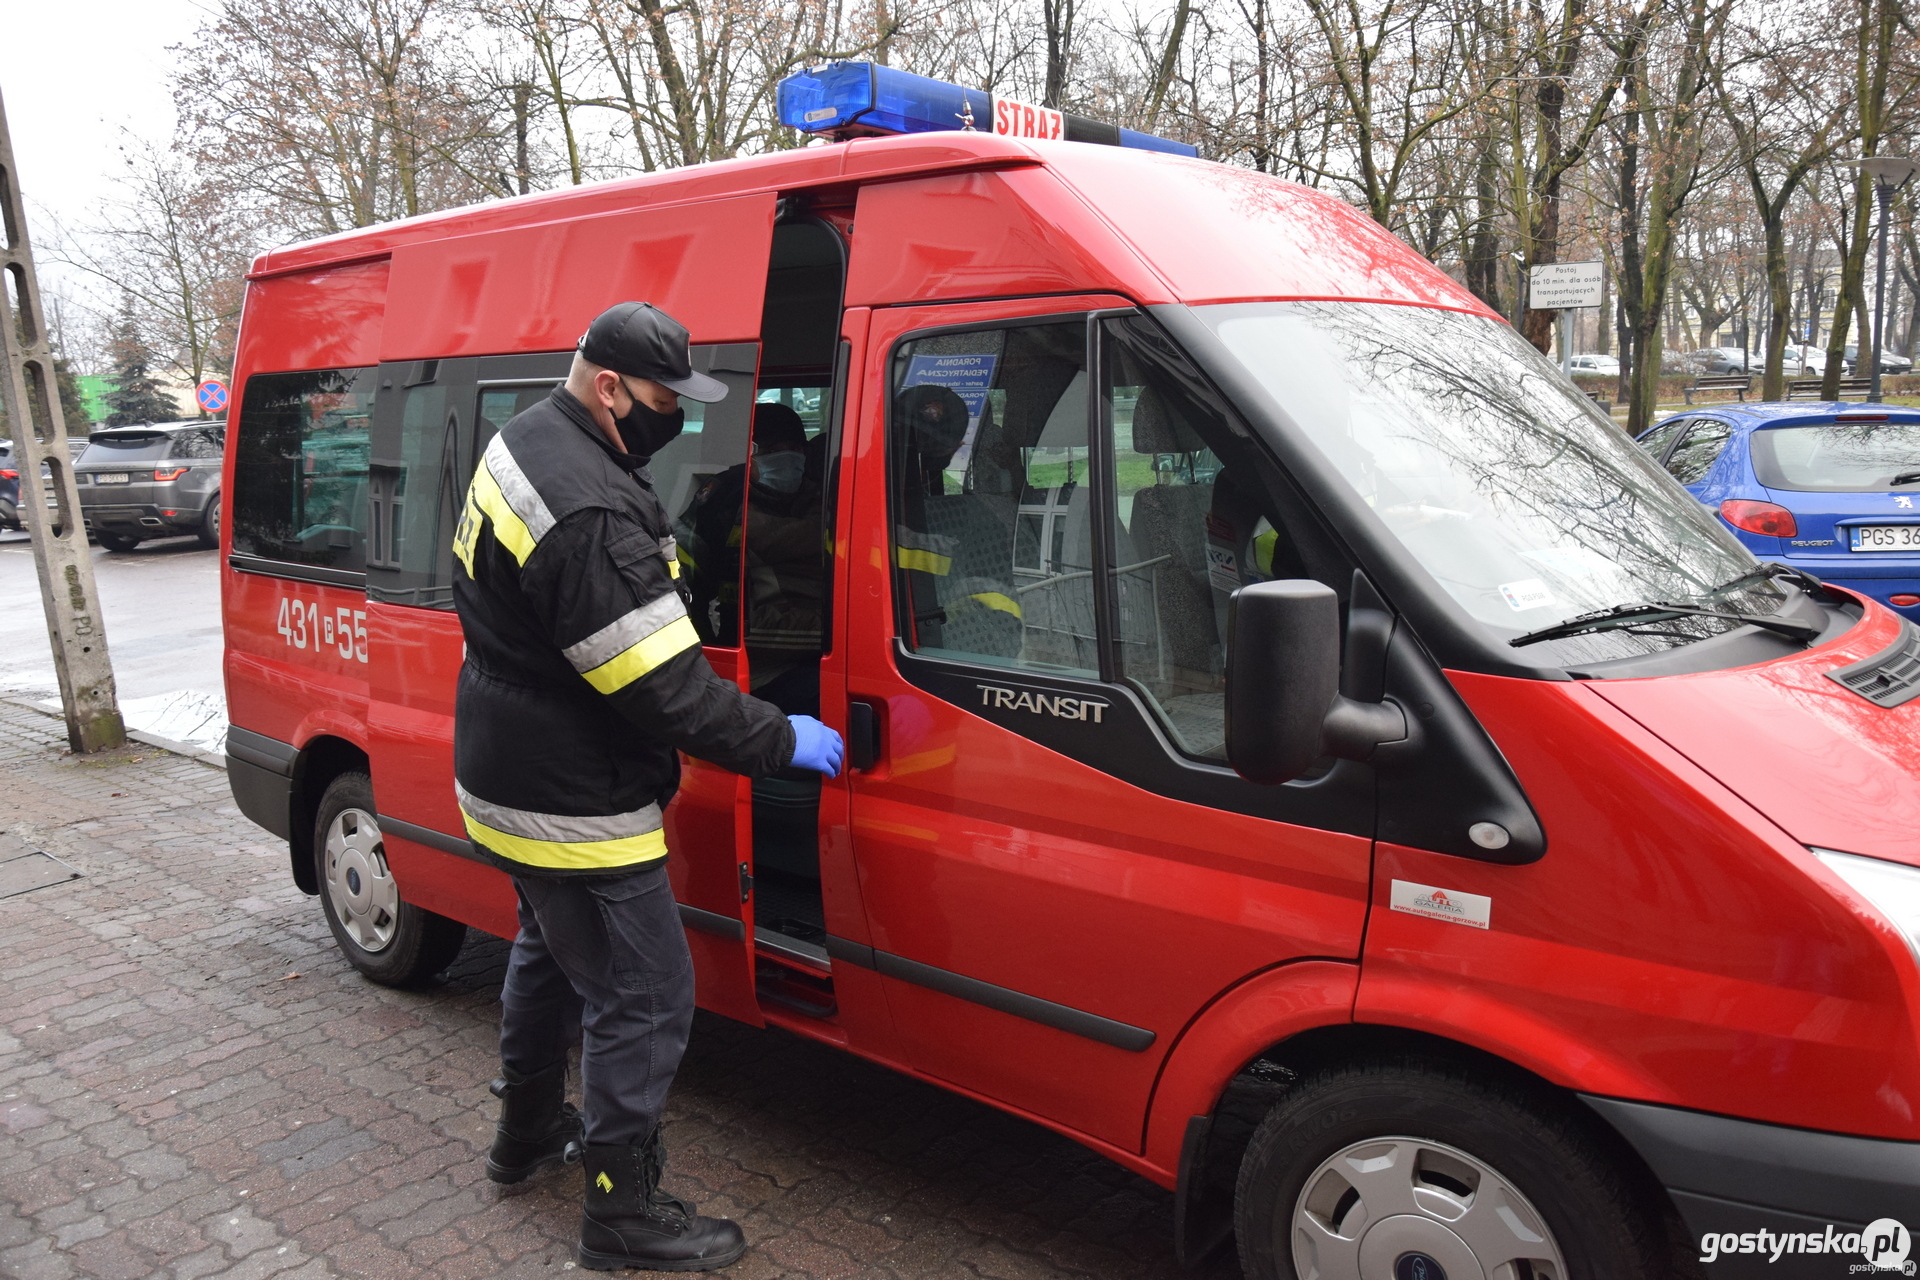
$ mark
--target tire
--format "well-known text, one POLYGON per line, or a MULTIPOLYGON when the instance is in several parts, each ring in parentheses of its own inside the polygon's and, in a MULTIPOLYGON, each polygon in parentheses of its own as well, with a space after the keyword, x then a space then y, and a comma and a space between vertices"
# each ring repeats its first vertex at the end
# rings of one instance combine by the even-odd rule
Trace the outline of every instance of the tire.
POLYGON ((100 531, 97 535, 98 543, 110 552, 119 553, 132 552, 142 540, 132 535, 100 531))
POLYGON ((1571 1111, 1545 1090, 1531 1090, 1438 1060, 1409 1056, 1322 1070, 1308 1076, 1287 1093, 1259 1125, 1246 1151, 1236 1186, 1235 1224, 1242 1264, 1249 1280, 1396 1280, 1407 1276, 1536 1275, 1562 1280, 1635 1280, 1669 1273, 1670 1243, 1664 1219, 1571 1111), (1515 1221, 1527 1227, 1532 1242, 1513 1228, 1515 1221))
POLYGON ((419 983, 446 969, 459 954, 466 932, 463 924, 403 901, 388 869, 378 827, 370 776, 357 770, 334 777, 323 794, 316 818, 314 838, 315 871, 323 909, 337 945, 352 966, 375 983, 396 987, 419 983))
POLYGON ((210 499, 197 532, 198 541, 204 547, 217 549, 220 543, 221 498, 216 492, 210 499))

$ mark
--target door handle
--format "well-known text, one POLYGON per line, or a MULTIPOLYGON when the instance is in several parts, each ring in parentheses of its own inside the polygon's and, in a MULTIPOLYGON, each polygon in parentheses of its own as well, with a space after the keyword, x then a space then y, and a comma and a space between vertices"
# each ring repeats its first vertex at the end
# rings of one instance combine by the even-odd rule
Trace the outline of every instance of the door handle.
POLYGON ((853 701, 849 704, 848 725, 848 749, 850 768, 860 771, 868 771, 875 767, 880 757, 880 724, 877 708, 869 702, 853 701))

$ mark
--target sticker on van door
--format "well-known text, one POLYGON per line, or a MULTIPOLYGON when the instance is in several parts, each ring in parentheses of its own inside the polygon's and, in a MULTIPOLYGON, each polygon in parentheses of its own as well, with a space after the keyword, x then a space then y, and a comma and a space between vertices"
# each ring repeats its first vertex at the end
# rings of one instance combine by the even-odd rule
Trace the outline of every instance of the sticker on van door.
POLYGON ((1490 897, 1449 890, 1395 879, 1391 882, 1390 907, 1394 910, 1481 929, 1490 928, 1490 897))

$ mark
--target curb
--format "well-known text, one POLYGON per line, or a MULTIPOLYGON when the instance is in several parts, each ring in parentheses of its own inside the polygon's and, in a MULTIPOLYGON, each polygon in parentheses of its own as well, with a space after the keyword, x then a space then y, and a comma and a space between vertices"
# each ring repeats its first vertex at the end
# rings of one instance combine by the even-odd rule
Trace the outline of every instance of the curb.
MULTIPOLYGON (((141 730, 129 729, 125 733, 129 740, 193 759, 203 764, 225 771, 227 767, 227 757, 223 752, 210 750, 141 730)), ((64 719, 64 711, 60 703, 49 701, 32 701, 16 698, 5 698, 5 702, 59 719, 64 719)))

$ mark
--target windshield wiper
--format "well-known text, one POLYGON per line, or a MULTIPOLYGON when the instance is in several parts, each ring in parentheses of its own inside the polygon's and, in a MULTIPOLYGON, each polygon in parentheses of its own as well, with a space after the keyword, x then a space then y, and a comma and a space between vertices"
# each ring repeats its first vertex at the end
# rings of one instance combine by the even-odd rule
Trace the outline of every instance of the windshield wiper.
POLYGON ((1624 604, 1571 618, 1557 624, 1526 633, 1509 641, 1510 646, 1517 647, 1592 631, 1620 629, 1639 623, 1654 622, 1683 617, 1716 618, 1754 626, 1798 640, 1813 640, 1824 628, 1796 620, 1712 609, 1667 602, 1643 602, 1624 604))
POLYGON ((1889 482, 1889 486, 1897 486, 1920 482, 1920 470, 1915 470, 1898 474, 1889 482))

